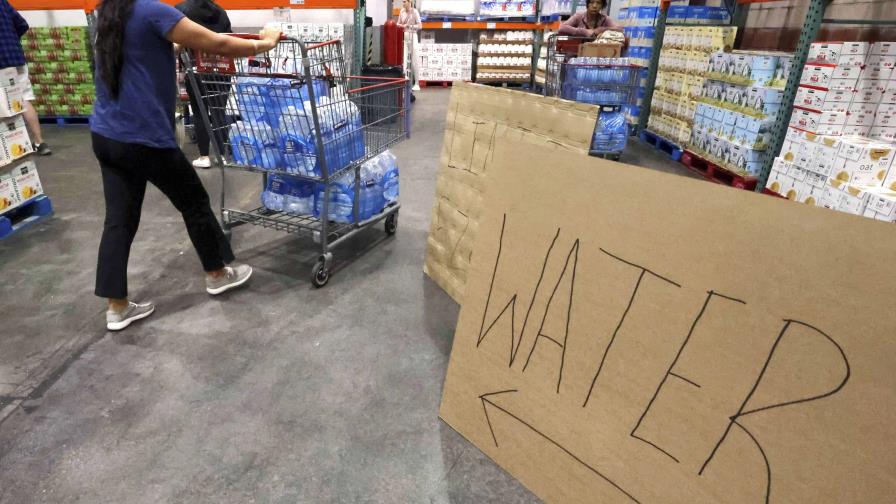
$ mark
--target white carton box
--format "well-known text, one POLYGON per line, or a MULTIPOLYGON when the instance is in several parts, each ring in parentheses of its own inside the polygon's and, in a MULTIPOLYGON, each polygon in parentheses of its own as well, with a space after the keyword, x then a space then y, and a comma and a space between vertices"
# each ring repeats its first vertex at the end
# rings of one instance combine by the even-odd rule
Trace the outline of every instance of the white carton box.
POLYGON ((834 70, 832 74, 832 79, 850 79, 854 80, 859 78, 862 72, 861 62, 860 64, 856 65, 843 66, 839 65, 834 70))
POLYGON ((856 89, 857 79, 850 78, 848 79, 831 79, 827 84, 826 88, 832 90, 839 90, 852 91, 856 89))
POLYGON ((881 188, 875 188, 868 191, 868 198, 865 210, 863 216, 887 222, 896 222, 896 192, 881 188))
POLYGON ((799 202, 813 206, 820 206, 824 192, 824 187, 816 187, 811 185, 807 182, 804 181, 799 202))
POLYGON ((813 63, 830 64, 836 64, 841 56, 843 49, 843 43, 816 42, 811 44, 808 53, 807 62, 813 63))
POLYGON ((877 113, 872 126, 889 127, 896 127, 896 115, 891 115, 883 113, 877 113))
POLYGON ((879 114, 896 115, 896 104, 884 104, 882 103, 877 106, 876 112, 879 114))
POLYGON ((869 65, 864 68, 859 78, 862 79, 866 79, 889 80, 891 77, 893 69, 892 67, 888 68, 878 65, 869 65))
POLYGON ((890 143, 896 143, 896 127, 889 127, 873 126, 867 135, 867 136, 873 139, 880 140, 890 143))
POLYGON ((38 174, 36 166, 33 162, 27 161, 15 167, 9 172, 18 197, 22 203, 30 199, 38 196, 44 193, 38 174))
POLYGON ((23 97, 23 91, 21 87, 17 85, 0 88, 0 118, 5 118, 17 115, 24 111, 25 101, 23 97))
POLYGON ((0 86, 5 87, 13 86, 17 83, 18 77, 18 72, 16 67, 8 67, 6 68, 0 69, 0 86))
POLYGON ((870 66, 878 66, 883 68, 892 69, 896 66, 896 55, 889 56, 881 55, 871 55, 867 57, 865 65, 870 66))
POLYGON ((871 46, 870 42, 843 42, 841 52, 841 58, 844 56, 865 56, 869 54, 871 46))
POLYGON ((17 192, 16 192, 12 177, 8 174, 0 174, 0 213, 4 212, 18 206, 21 202, 17 192))
POLYGON ((875 55, 896 55, 896 42, 876 42, 872 45, 870 54, 875 55))
POLYGON ((846 126, 867 126, 869 127, 875 125, 875 113, 848 113, 847 119, 846 126))
POLYGON ((892 163, 890 168, 883 180, 882 187, 888 190, 896 191, 896 163, 892 163))
POLYGON ((20 116, 0 121, 0 166, 8 164, 34 151, 23 118, 20 116))
POLYGON ((844 194, 839 188, 831 185, 826 185, 823 189, 821 202, 818 206, 834 210, 838 209, 843 198, 844 194))
POLYGON ((852 103, 859 103, 876 104, 881 102, 883 94, 883 91, 879 89, 866 89, 862 90, 857 90, 853 97, 852 103))
POLYGON ((827 65, 807 65, 804 68, 801 78, 800 84, 827 88, 830 83, 834 71, 837 66, 827 65))
POLYGON ((864 136, 866 137, 870 136, 873 126, 865 125, 866 126, 856 125, 847 125, 843 127, 843 136, 864 136))
MULTIPOLYGON (((851 114, 861 114, 872 115, 879 112, 879 108, 877 104, 861 103, 857 102, 849 104, 848 112, 851 114)), ((848 120, 847 124, 850 122, 848 120)))
POLYGON ((850 137, 842 141, 831 177, 846 183, 862 186, 875 186, 881 184, 891 167, 896 149, 893 145, 860 138, 850 137))
POLYGON ((820 110, 824 104, 828 91, 826 90, 816 89, 804 86, 799 86, 797 90, 794 102, 795 106, 803 107, 815 110, 820 110))

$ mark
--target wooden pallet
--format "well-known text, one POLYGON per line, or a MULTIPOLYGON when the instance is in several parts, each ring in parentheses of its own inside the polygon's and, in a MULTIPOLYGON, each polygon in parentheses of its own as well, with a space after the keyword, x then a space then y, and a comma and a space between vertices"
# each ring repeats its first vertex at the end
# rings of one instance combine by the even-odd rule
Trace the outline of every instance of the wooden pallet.
POLYGON ((3 213, 0 217, 0 240, 4 239, 28 227, 36 224, 49 217, 53 214, 53 209, 50 198, 44 195, 41 195, 3 213))
POLYGON ((682 156, 683 149, 673 142, 648 130, 643 130, 640 135, 641 140, 656 149, 669 155, 675 161, 679 161, 682 156))
POLYGON ((685 150, 681 156, 680 162, 694 172, 715 183, 741 189, 754 191, 758 182, 756 177, 742 175, 731 171, 691 151, 685 150))

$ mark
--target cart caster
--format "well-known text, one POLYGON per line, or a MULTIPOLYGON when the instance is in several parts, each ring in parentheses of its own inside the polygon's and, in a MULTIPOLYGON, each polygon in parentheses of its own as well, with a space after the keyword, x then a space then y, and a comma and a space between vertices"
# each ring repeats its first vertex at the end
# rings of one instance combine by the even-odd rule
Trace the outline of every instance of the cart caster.
POLYGON ((325 287, 330 279, 330 270, 323 260, 319 260, 312 269, 311 280, 313 285, 317 288, 325 287))
POLYGON ((397 214, 393 214, 386 218, 384 228, 385 226, 385 232, 390 236, 395 234, 397 230, 397 224, 398 226, 397 218, 397 214))

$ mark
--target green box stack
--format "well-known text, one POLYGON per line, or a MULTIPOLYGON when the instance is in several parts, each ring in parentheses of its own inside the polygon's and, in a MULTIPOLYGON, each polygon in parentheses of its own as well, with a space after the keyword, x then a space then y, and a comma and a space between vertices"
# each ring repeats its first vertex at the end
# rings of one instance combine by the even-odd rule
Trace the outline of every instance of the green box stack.
POLYGON ((36 99, 33 103, 39 114, 43 116, 86 116, 91 114, 95 95, 95 89, 90 59, 91 53, 88 42, 88 29, 82 26, 48 28, 44 27, 31 28, 22 41, 28 62, 31 81, 34 87, 36 99))

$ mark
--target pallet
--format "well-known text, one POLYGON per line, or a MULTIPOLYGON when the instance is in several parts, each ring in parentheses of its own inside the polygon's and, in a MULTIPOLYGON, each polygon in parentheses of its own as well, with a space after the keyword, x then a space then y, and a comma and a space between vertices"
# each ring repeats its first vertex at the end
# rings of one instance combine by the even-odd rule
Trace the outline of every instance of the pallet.
POLYGON ((755 190, 757 183, 757 177, 746 176, 735 173, 691 151, 684 151, 680 158, 681 163, 694 172, 713 182, 739 189, 742 189, 751 191, 755 190))
POLYGON ((651 146, 669 155, 675 161, 679 161, 682 156, 683 149, 673 142, 648 130, 643 130, 640 135, 641 140, 651 146))
POLYGON ((19 206, 7 211, 0 216, 0 240, 4 239, 30 226, 32 226, 44 220, 53 214, 53 209, 50 198, 44 195, 41 195, 19 206))
MULTIPOLYGON (((429 80, 427 81, 421 80, 417 82, 421 88, 432 87, 448 87, 452 86, 454 82, 459 82, 457 81, 429 80)), ((469 82, 471 81, 465 80, 461 80, 464 82, 469 82)))
POLYGON ((493 86, 497 87, 512 88, 510 87, 525 89, 530 89, 530 82, 526 81, 493 80, 477 80, 476 82, 480 84, 493 86))
POLYGON ((41 116, 39 119, 41 124, 55 124, 59 126, 80 125, 88 125, 90 122, 90 116, 41 116))
POLYGON ((764 194, 774 197, 782 199, 788 199, 782 195, 778 193, 767 188, 763 188, 761 192, 764 194))

